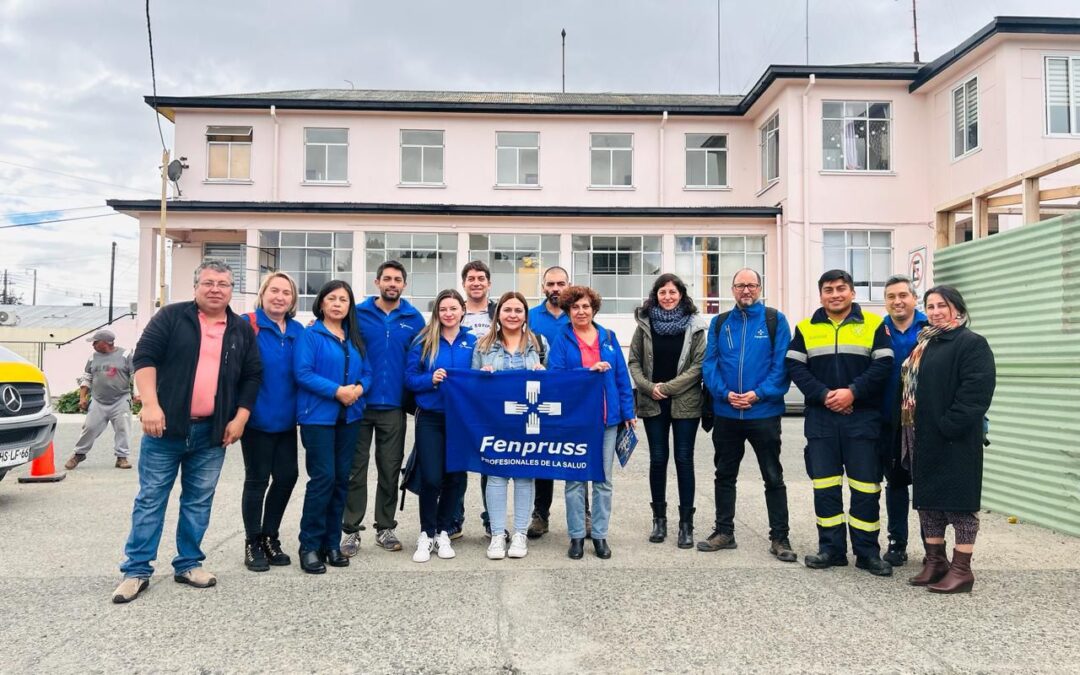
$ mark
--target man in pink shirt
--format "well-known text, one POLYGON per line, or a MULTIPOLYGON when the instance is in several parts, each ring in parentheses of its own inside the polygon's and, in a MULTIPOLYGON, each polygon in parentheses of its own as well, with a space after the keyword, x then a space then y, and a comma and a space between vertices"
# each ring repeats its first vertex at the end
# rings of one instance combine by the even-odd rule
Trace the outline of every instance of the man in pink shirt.
POLYGON ((262 366, 252 326, 229 309, 233 284, 232 270, 224 262, 209 260, 195 270, 194 301, 173 303, 163 308, 150 320, 137 344, 134 357, 135 379, 144 404, 140 415, 143 431, 138 464, 140 488, 132 512, 132 526, 125 548, 126 561, 120 566, 125 578, 111 596, 115 603, 131 602, 148 586, 163 529, 166 506, 178 474, 182 487, 176 537, 178 554, 172 561, 175 581, 201 589, 216 585, 216 577, 202 568, 201 542, 208 525, 213 498, 227 447, 241 437, 261 384, 262 366))

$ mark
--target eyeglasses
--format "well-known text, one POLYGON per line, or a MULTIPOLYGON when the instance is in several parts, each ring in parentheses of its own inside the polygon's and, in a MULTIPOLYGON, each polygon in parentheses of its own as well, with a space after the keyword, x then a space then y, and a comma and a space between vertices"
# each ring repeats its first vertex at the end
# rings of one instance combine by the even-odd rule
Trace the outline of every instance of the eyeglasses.
POLYGON ((233 283, 224 281, 220 282, 206 281, 201 281, 198 285, 203 288, 208 290, 215 288, 223 290, 229 289, 233 287, 233 283))
POLYGON ((751 291, 760 289, 762 285, 755 283, 748 284, 744 283, 739 284, 734 284, 733 287, 735 290, 740 291, 751 290, 751 291))

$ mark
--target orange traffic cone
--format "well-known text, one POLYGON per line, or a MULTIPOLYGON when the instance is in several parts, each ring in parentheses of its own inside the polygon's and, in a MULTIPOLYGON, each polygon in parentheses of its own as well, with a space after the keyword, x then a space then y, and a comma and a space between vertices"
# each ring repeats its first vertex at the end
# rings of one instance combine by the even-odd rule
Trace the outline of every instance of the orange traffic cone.
POLYGON ((66 472, 55 472, 54 453, 53 444, 51 441, 46 452, 32 461, 30 475, 18 478, 18 483, 30 483, 57 482, 66 478, 66 472))

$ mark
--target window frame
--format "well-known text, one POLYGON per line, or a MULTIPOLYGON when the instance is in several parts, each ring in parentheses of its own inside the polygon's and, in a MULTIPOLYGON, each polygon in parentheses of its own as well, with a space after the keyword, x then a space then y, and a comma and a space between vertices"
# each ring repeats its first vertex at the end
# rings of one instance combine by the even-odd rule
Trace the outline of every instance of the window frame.
MULTIPOLYGON (((739 268, 755 268, 746 262, 748 256, 761 256, 761 269, 757 270, 762 277, 761 301, 765 302, 768 298, 767 292, 769 275, 768 235, 764 233, 723 233, 699 231, 691 232, 681 231, 674 234, 673 269, 687 284, 689 293, 701 312, 705 315, 714 316, 734 306, 734 297, 722 294, 712 298, 705 296, 705 283, 699 288, 696 267, 696 257, 713 252, 719 256, 733 251, 724 251, 721 243, 721 239, 741 239, 743 243, 742 250, 743 261, 739 268), (716 251, 697 250, 697 240, 703 238, 716 239, 716 251), (761 239, 762 251, 749 251, 747 245, 748 239, 761 239), (679 261, 684 258, 689 258, 695 269, 688 274, 680 268, 679 261), (679 251, 679 239, 692 239, 692 251, 679 251), (709 311, 711 302, 715 302, 718 311, 709 311)), ((730 294, 730 278, 724 278, 719 268, 716 275, 702 275, 700 281, 704 281, 706 276, 718 276, 719 291, 723 290, 730 294)), ((722 264, 718 258, 718 265, 722 264)))
POLYGON ((633 132, 602 131, 600 132, 589 132, 589 153, 588 157, 589 189, 610 190, 635 190, 635 173, 634 160, 635 140, 633 132), (592 157, 594 151, 607 151, 609 163, 608 170, 608 184, 597 184, 592 182, 592 157), (628 184, 617 184, 613 183, 614 161, 614 152, 628 152, 630 156, 630 180, 628 184), (630 144, 628 148, 593 147, 594 139, 596 135, 615 136, 629 136, 630 144))
POLYGON ((231 183, 248 184, 253 182, 251 176, 253 163, 253 125, 207 125, 204 137, 206 141, 206 168, 204 181, 208 183, 231 183), (228 150, 226 166, 229 174, 225 177, 217 177, 211 176, 211 160, 210 155, 212 146, 225 146, 228 150), (232 177, 232 152, 233 146, 246 146, 248 150, 248 171, 246 177, 232 177), (231 140, 227 141, 211 140, 211 136, 245 136, 249 137, 247 141, 231 140), (230 129, 247 129, 247 134, 210 133, 215 129, 219 130, 230 129))
POLYGON ((496 130, 495 175, 495 187, 502 188, 538 189, 541 187, 539 179, 540 175, 540 131, 530 131, 496 130), (515 174, 517 178, 521 179, 521 150, 535 150, 537 155, 537 183, 525 183, 521 182, 509 183, 499 182, 499 150, 514 150, 515 162, 515 174), (499 139, 499 134, 536 134, 536 143, 534 147, 512 146, 500 146, 499 139))
POLYGON ((326 281, 334 279, 351 279, 356 269, 355 239, 360 233, 348 230, 290 229, 259 229, 259 254, 258 271, 260 284, 267 274, 278 271, 285 272, 293 278, 297 286, 297 302, 298 312, 310 313, 311 309, 306 306, 307 299, 314 300, 318 293, 318 289, 313 293, 307 293, 308 274, 323 274, 327 277, 326 281), (307 263, 307 252, 314 250, 329 250, 328 270, 310 270, 307 263), (282 264, 284 250, 301 251, 300 257, 303 269, 293 269, 282 264), (303 246, 292 244, 282 244, 283 235, 303 235, 304 242, 303 246), (309 235, 330 235, 330 246, 309 243, 309 235), (338 269, 338 258, 347 258, 347 269, 338 269))
POLYGON ((950 88, 950 154, 953 161, 962 159, 981 149, 982 131, 979 121, 981 116, 979 77, 977 73, 968 77, 963 78, 959 84, 950 88), (965 119, 963 131, 964 143, 964 151, 959 154, 956 153, 956 135, 957 129, 956 92, 963 91, 963 102, 965 114, 965 119), (967 143, 970 124, 966 117, 969 106, 967 88, 971 83, 975 83, 975 121, 976 141, 974 145, 969 147, 967 143))
POLYGON ((462 236, 467 236, 466 232, 452 231, 426 231, 413 229, 403 230, 374 227, 356 232, 363 240, 363 249, 365 276, 373 278, 378 266, 369 264, 368 257, 374 252, 378 252, 379 263, 392 258, 403 264, 406 268, 407 276, 404 296, 420 310, 422 314, 427 314, 441 289, 448 288, 458 288, 460 281, 460 244, 462 236), (427 273, 415 271, 415 261, 421 258, 417 253, 434 254, 434 291, 429 295, 425 293, 417 296, 415 283, 418 277, 427 273), (416 236, 436 236, 436 243, 434 248, 416 243, 416 236), (409 237, 408 245, 389 245, 390 237, 404 237, 409 237), (369 238, 374 235, 383 237, 382 248, 369 246, 369 238), (440 269, 443 256, 449 256, 450 262, 445 269, 440 269), (402 251, 409 255, 391 256, 389 251, 402 251), (443 248, 443 236, 454 243, 443 248))
MULTIPOLYGON (((884 283, 894 271, 893 261, 896 250, 895 229, 857 228, 841 228, 825 228, 825 233, 839 232, 844 234, 845 242, 843 249, 843 255, 844 263, 840 268, 852 275, 856 291, 863 286, 867 287, 865 296, 857 294, 856 302, 881 305, 885 303, 884 297, 875 300, 873 290, 876 283, 884 295, 884 283), (889 237, 889 263, 881 276, 881 281, 875 281, 873 254, 875 250, 881 250, 885 247, 872 245, 872 236, 876 233, 887 233, 889 237), (861 250, 866 252, 869 278, 864 280, 857 278, 852 268, 850 252, 854 250, 861 250), (849 243, 852 233, 865 233, 867 238, 867 245, 853 245, 849 243)), ((826 259, 828 249, 839 247, 826 245, 824 233, 822 240, 822 262, 824 270, 834 268, 826 259)))
POLYGON ((1043 55, 1043 68, 1042 72, 1044 93, 1043 99, 1044 107, 1044 132, 1046 136, 1058 138, 1074 138, 1080 136, 1080 115, 1076 112, 1080 105, 1080 86, 1074 88, 1073 83, 1074 78, 1080 79, 1074 72, 1080 68, 1080 54, 1071 53, 1067 54, 1057 53, 1043 55), (1064 60, 1066 64, 1066 78, 1068 118, 1070 130, 1065 132, 1051 130, 1050 107, 1049 96, 1050 92, 1049 65, 1050 60, 1064 60))
POLYGON ((684 189, 691 190, 721 190, 730 189, 728 158, 729 148, 729 134, 724 132, 717 133, 703 132, 684 132, 684 189), (689 173, 685 171, 685 165, 689 160, 690 152, 703 155, 705 159, 705 184, 691 184, 689 173), (714 185, 708 184, 708 153, 722 154, 725 182, 714 185), (686 147, 690 135, 720 136, 725 139, 723 148, 690 148, 686 147))
POLYGON ((595 288, 600 285, 594 277, 600 276, 614 278, 616 291, 613 295, 597 288, 601 296, 605 312, 623 316, 632 316, 633 311, 647 295, 653 281, 664 269, 664 243, 662 235, 637 233, 623 234, 597 233, 570 234, 570 262, 569 271, 572 284, 582 284, 595 288), (636 291, 628 296, 618 293, 618 279, 627 276, 639 276, 641 285, 636 291), (597 256, 601 256, 612 261, 614 265, 612 272, 599 274, 595 271, 597 256), (615 249, 595 249, 595 239, 609 237, 615 240, 615 249), (627 249, 619 249, 619 240, 624 238, 637 239, 637 248, 627 249), (579 255, 585 255, 588 262, 588 269, 584 271, 578 269, 579 255), (623 256, 630 269, 629 274, 621 274, 618 269, 623 256), (640 272, 633 274, 633 255, 640 255, 640 272), (578 237, 588 237, 588 247, 584 249, 576 247, 578 237), (650 244, 655 244, 655 250, 645 248, 645 238, 653 239, 650 244), (655 272, 647 270, 646 263, 655 265, 655 272), (623 311, 619 307, 631 305, 631 309, 623 311))
POLYGON ((763 190, 780 181, 780 149, 779 145, 780 127, 780 113, 777 109, 758 129, 759 133, 759 154, 761 165, 762 190, 763 190), (768 149, 770 141, 776 143, 776 162, 775 169, 776 175, 770 178, 768 174, 768 149), (775 122, 775 129, 768 128, 775 122))
POLYGON ((532 306, 545 300, 542 287, 542 275, 544 270, 552 266, 561 266, 561 235, 557 233, 516 231, 511 232, 486 230, 458 233, 466 238, 468 260, 480 260, 489 266, 492 277, 491 281, 500 293, 512 290, 522 293, 532 306), (515 261, 514 280, 511 288, 496 282, 496 276, 506 273, 499 269, 493 257, 497 254, 502 256, 511 255, 510 260, 515 261), (531 288, 522 288, 518 285, 522 268, 536 270, 535 286, 531 288), (513 237, 513 246, 509 247, 495 245, 493 238, 506 236, 513 237), (519 243, 519 238, 537 236, 537 245, 535 250, 519 243), (519 255, 534 258, 534 264, 531 269, 526 265, 519 267, 515 264, 519 255), (487 241, 486 248, 474 248, 473 237, 485 237, 487 241), (544 248, 546 237, 555 237, 554 248, 544 248))
POLYGON ((418 187, 445 187, 446 165, 446 146, 445 129, 434 129, 404 128, 399 130, 399 186, 418 187), (442 164, 441 168, 442 180, 438 182, 424 180, 424 156, 427 148, 439 148, 442 152, 442 164), (404 151, 406 147, 415 147, 421 149, 420 170, 421 181, 406 181, 404 174, 404 151), (404 135, 408 132, 424 132, 441 134, 442 141, 440 145, 431 145, 412 143, 405 144, 404 135))
POLYGON ((309 185, 349 185, 349 135, 349 127, 303 127, 302 139, 303 147, 304 167, 302 183, 309 185), (324 173, 329 177, 329 147, 345 147, 345 177, 340 179, 329 178, 321 180, 317 179, 311 179, 307 178, 308 166, 308 160, 307 153, 308 147, 313 145, 321 146, 325 149, 324 156, 324 173), (307 139, 308 130, 329 131, 345 131, 345 143, 335 143, 319 141, 310 143, 307 139))
MULTIPOLYGON (((822 99, 822 106, 822 158, 822 171, 828 173, 859 174, 887 174, 894 173, 893 161, 893 134, 892 123, 893 101, 889 100, 857 99, 822 99), (826 163, 824 142, 826 121, 839 121, 843 127, 849 121, 864 121, 867 125, 867 132, 865 164, 867 168, 863 169, 831 168, 826 167, 826 163), (887 123, 888 141, 887 153, 888 161, 887 169, 870 169, 870 147, 869 138, 871 122, 883 122, 887 123), (869 116, 869 110, 872 105, 888 105, 888 117, 882 118, 873 118, 869 116), (866 108, 866 115, 848 117, 846 111, 847 104, 864 104, 866 108), (825 108, 826 104, 840 104, 844 111, 841 117, 826 117, 825 108)), ((845 167, 849 164, 846 153, 846 144, 841 140, 840 146, 842 163, 845 167)))

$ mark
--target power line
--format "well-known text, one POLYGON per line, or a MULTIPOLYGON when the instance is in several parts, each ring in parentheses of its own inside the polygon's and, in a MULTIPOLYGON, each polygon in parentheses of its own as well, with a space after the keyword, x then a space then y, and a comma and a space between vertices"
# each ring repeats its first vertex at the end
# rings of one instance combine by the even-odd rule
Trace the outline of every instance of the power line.
POLYGON ((61 213, 71 211, 75 211, 96 209, 111 208, 105 205, 90 206, 74 207, 58 209, 51 209, 32 212, 0 213, 0 219, 7 218, 14 218, 52 213, 61 213))
POLYGON ((67 218, 53 219, 24 223, 4 225, 0 225, 0 229, 8 229, 22 227, 29 227, 52 223, 73 221, 80 220, 107 217, 121 214, 115 213, 102 214, 86 216, 67 218))
POLYGON ((156 79, 151 25, 150 10, 150 0, 146 0, 145 6, 150 60, 150 64, 152 80, 152 88, 153 106, 155 117, 163 151, 167 150, 161 127, 160 116, 157 105, 156 84, 156 79))
POLYGON ((58 175, 77 180, 104 185, 112 187, 116 187, 131 191, 143 192, 156 195, 158 193, 145 189, 132 187, 83 177, 54 170, 16 163, 4 160, 0 160, 0 164, 4 164, 30 170, 58 175))

